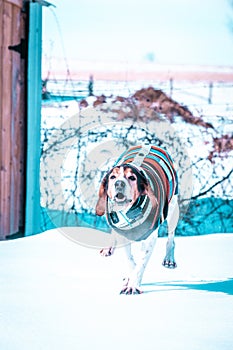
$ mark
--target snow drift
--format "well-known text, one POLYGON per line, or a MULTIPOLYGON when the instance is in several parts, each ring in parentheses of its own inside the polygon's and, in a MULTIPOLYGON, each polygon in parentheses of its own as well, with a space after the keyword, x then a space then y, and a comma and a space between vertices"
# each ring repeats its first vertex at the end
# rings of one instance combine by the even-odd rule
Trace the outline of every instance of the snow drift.
POLYGON ((179 268, 172 270, 164 269, 161 264, 165 251, 166 238, 159 238, 145 274, 142 287, 144 294, 135 296, 119 295, 126 261, 123 249, 118 249, 112 257, 104 258, 99 255, 98 250, 76 244, 65 236, 75 236, 78 230, 84 235, 104 235, 104 233, 96 230, 84 228, 65 228, 51 230, 35 236, 0 243, 1 254, 0 259, 0 317, 1 321, 0 336, 0 348, 6 350, 38 350, 115 349, 180 350, 188 349, 193 350, 201 349, 210 350, 230 350, 233 346, 233 335, 232 331, 233 319, 232 311, 233 307, 233 234, 218 234, 176 238, 176 257, 179 268))

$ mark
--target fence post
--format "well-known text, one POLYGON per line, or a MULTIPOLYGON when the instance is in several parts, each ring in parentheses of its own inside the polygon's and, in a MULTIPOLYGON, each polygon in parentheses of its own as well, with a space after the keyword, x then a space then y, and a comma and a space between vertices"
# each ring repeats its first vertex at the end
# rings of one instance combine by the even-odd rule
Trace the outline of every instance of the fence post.
POLYGON ((213 86, 213 82, 210 82, 209 85, 209 92, 208 103, 211 104, 212 104, 212 100, 213 86))
POLYGON ((173 91, 173 78, 170 78, 169 83, 170 81, 170 97, 172 97, 173 91))

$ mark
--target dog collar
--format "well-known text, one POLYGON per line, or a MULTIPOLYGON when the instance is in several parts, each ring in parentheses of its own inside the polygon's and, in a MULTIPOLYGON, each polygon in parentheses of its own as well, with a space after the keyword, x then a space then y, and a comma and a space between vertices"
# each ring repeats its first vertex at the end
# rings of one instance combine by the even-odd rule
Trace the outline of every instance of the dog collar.
POLYGON ((110 224, 116 228, 122 230, 126 230, 135 228, 147 219, 147 216, 150 211, 152 207, 152 206, 149 199, 146 195, 141 195, 137 200, 133 205, 133 206, 128 209, 116 211, 112 210, 112 204, 110 199, 108 197, 107 208, 107 217, 110 224))

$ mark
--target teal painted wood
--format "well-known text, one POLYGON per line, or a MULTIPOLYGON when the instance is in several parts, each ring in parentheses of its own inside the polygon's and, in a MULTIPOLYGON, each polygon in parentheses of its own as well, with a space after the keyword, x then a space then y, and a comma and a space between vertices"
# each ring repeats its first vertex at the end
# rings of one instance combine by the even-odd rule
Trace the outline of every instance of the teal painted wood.
POLYGON ((27 134, 27 146, 26 185, 26 193, 25 234, 26 236, 36 234, 41 232, 40 207, 40 139, 41 117, 41 67, 42 45, 42 5, 38 3, 34 3, 30 2, 29 6, 29 26, 28 71, 28 84, 27 107, 28 111, 27 134))

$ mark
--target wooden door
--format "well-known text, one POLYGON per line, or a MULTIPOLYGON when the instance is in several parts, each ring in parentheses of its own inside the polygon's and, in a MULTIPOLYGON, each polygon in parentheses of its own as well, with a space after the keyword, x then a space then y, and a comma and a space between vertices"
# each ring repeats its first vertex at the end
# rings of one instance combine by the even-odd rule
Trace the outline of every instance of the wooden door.
POLYGON ((2 240, 8 237, 23 231, 24 223, 24 198, 25 186, 24 182, 25 174, 25 139, 26 131, 25 86, 26 59, 25 40, 26 32, 25 28, 26 16, 23 10, 23 0, 0 0, 0 239, 2 240))

